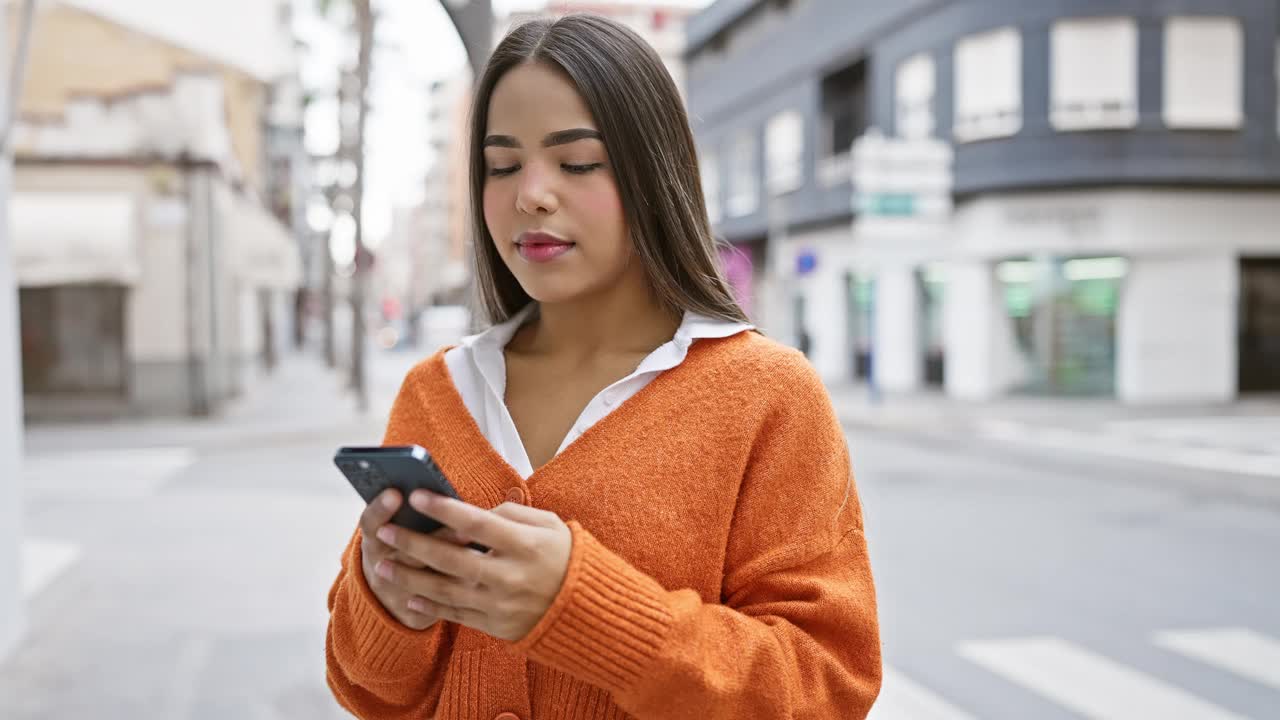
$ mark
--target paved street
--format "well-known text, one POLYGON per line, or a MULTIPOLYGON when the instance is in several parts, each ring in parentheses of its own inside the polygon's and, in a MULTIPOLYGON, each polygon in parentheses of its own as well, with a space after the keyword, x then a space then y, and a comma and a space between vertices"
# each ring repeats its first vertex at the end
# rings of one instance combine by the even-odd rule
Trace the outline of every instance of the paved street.
MULTIPOLYGON (((929 434, 851 426, 850 436, 879 587, 889 677, 876 720, 1131 718, 1274 719, 1280 700, 1280 581, 1273 556, 1280 545, 1280 480, 1007 442, 995 437, 929 434)), ((28 440, 26 521, 30 626, 23 646, 0 667, 0 717, 10 720, 81 718, 265 719, 342 717, 323 684, 324 595, 360 503, 329 462, 338 443, 377 442, 386 407, 411 356, 379 354, 373 364, 374 411, 356 418, 336 376, 300 358, 220 422, 31 429, 28 440)))
POLYGON ((1236 477, 1050 451, 1016 451, 1000 445, 913 439, 863 432, 850 437, 865 506, 880 600, 889 677, 876 720, 994 718, 1053 720, 1083 717, 1151 719, 1276 718, 1280 700, 1280 581, 1274 554, 1280 546, 1280 501, 1261 502, 1236 493, 1236 477))

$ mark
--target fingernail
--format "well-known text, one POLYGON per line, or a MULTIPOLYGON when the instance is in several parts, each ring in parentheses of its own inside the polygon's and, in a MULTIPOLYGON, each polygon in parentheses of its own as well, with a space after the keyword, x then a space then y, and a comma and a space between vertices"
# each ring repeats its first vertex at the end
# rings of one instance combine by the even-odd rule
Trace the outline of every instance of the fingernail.
POLYGON ((387 526, 383 526, 376 533, 377 538, 388 545, 393 545, 395 540, 395 534, 394 530, 387 526))
POLYGON ((409 601, 408 606, 411 610, 421 613, 425 613, 427 609, 426 603, 421 599, 415 597, 409 601))
POLYGON ((411 502, 417 509, 424 510, 431 506, 432 499, 432 495, 429 491, 415 491, 415 492, 411 497, 411 502))
POLYGON ((382 496, 382 503, 385 508, 390 509, 394 509, 397 504, 397 498, 392 494, 388 493, 382 496))
POLYGON ((388 580, 392 579, 393 571, 388 562, 379 562, 375 569, 378 575, 384 579, 388 580))

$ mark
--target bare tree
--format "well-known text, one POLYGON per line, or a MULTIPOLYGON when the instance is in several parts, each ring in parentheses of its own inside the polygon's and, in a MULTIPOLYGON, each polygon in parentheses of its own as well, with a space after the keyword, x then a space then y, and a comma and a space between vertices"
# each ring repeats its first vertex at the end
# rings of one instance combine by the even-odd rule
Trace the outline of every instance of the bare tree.
MULTIPOLYGON (((377 16, 370 0, 317 0, 319 12, 326 16, 336 2, 346 2, 354 17, 354 29, 358 40, 354 95, 357 108, 352 159, 356 172, 350 196, 355 227, 355 267, 351 286, 352 330, 351 385, 357 396, 357 406, 362 413, 368 409, 368 392, 365 365, 366 320, 365 311, 372 256, 365 244, 363 201, 365 182, 365 141, 369 103, 368 94, 372 72, 377 16)), ((477 77, 488 57, 492 45, 493 23, 491 0, 441 0, 443 7, 458 32, 468 56, 469 63, 477 77)))

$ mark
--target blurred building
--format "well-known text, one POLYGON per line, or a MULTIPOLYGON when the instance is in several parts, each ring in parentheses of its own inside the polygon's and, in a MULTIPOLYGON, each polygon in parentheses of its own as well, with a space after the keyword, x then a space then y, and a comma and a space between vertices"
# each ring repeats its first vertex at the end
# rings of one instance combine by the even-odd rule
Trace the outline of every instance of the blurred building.
MULTIPOLYGON (((240 65, 215 57, 123 19, 67 3, 41 4, 15 139, 16 168, 11 210, 20 301, 24 396, 28 416, 36 418, 209 413, 246 386, 253 365, 270 361, 284 331, 299 275, 299 252, 290 227, 301 220, 290 198, 299 119, 291 106, 302 101, 276 63, 269 75, 248 54, 240 65)), ((262 3, 264 22, 279 22, 280 42, 290 43, 281 6, 262 3)), ((155 12, 184 13, 167 5, 155 12)), ((114 3, 117 12, 131 4, 114 3)))
POLYGON ((1280 131, 1278 104, 1280 8, 1273 0, 1188 0, 1174 4, 1130 0, 1041 3, 1000 0, 872 2, 868 0, 719 0, 688 22, 689 101, 700 146, 704 184, 717 230, 735 244, 739 292, 757 302, 756 315, 773 335, 805 347, 821 374, 834 380, 871 375, 883 389, 906 392, 935 384, 958 398, 987 398, 1011 392, 1112 395, 1129 402, 1226 401, 1248 392, 1280 390, 1280 131), (947 203, 925 202, 932 190, 910 179, 944 167, 929 154, 930 142, 949 147, 947 203), (876 163, 864 163, 855 185, 852 146, 882 130, 876 163))
POLYGON ((687 5, 659 0, 551 0, 544 10, 512 13, 505 23, 498 23, 499 38, 520 24, 539 17, 558 17, 572 13, 590 13, 608 17, 632 29, 656 50, 683 96, 685 89, 685 64, 683 55, 685 46, 685 28, 688 18, 696 11, 687 5))

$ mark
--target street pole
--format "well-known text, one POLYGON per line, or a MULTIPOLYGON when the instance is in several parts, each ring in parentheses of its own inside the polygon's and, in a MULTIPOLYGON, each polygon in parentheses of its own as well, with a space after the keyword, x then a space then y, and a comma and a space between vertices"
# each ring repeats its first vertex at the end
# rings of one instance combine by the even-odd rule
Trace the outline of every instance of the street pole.
POLYGON ((368 410, 369 404, 365 352, 367 330, 365 323, 366 299, 370 266, 370 254, 365 245, 364 224, 365 146, 368 107, 368 92, 371 75, 375 19, 370 0, 356 0, 353 4, 359 40, 356 74, 355 102, 357 106, 354 157, 355 179, 351 194, 355 223, 355 258, 351 289, 352 323, 352 341, 351 384, 356 393, 357 409, 362 413, 368 410))
MULTIPOLYGON (((21 95, 35 6, 34 0, 24 2, 18 52, 14 56, 10 74, 0 74, 0 101, 3 105, 0 129, 0 658, 4 657, 16 646, 25 626, 25 612, 22 590, 22 458, 24 437, 18 297, 14 245, 8 219, 13 170, 11 131, 21 95)), ((6 26, 8 14, 0 11, 0 57, 9 56, 4 43, 9 36, 6 26)))
MULTIPOLYGON (((12 165, 6 153, 0 161, 0 338, 5 339, 0 344, 0 658, 4 657, 17 641, 25 623, 21 593, 22 491, 23 412, 18 324, 17 289, 8 212, 12 165)), ((3 18, 0 18, 0 38, 4 37, 3 18)))
MULTIPOLYGON (((472 73, 472 82, 478 82, 487 63, 493 47, 495 23, 491 0, 440 0, 464 47, 472 73)), ((465 259, 468 266, 466 294, 468 298, 469 318, 469 332, 476 332, 481 329, 479 321, 482 306, 474 287, 474 276, 473 259, 468 252, 465 259)))
POLYGON ((491 0, 441 0, 442 5, 455 28, 464 47, 473 73, 473 80, 479 80, 491 52, 494 32, 494 20, 491 0))

